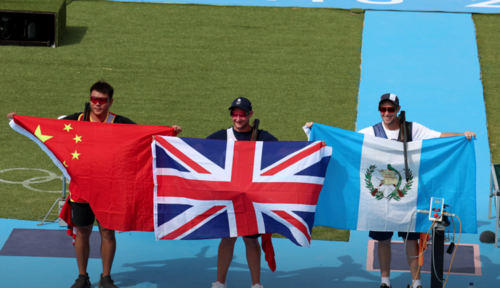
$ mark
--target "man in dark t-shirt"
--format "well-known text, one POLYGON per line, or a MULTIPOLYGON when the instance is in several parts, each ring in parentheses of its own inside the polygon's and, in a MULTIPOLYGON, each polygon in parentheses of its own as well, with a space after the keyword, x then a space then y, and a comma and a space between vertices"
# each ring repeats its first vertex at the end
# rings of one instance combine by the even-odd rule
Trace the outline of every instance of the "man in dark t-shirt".
MULTIPOLYGON (((250 124, 250 119, 253 114, 251 102, 243 96, 234 100, 230 108, 229 108, 233 123, 233 126, 225 130, 220 130, 208 136, 207 139, 229 140, 240 141, 251 141, 253 127, 250 124)), ((217 277, 217 281, 212 284, 212 288, 227 288, 226 279, 227 273, 233 257, 234 247, 237 237, 231 238, 222 238, 218 250, 217 277)), ((246 248, 247 261, 249 266, 252 280, 252 288, 264 288, 260 283, 260 278, 261 248, 257 238, 261 235, 257 235, 243 236, 243 238, 246 248)), ((279 140, 268 132, 260 129, 258 133, 257 141, 277 141, 279 140)))

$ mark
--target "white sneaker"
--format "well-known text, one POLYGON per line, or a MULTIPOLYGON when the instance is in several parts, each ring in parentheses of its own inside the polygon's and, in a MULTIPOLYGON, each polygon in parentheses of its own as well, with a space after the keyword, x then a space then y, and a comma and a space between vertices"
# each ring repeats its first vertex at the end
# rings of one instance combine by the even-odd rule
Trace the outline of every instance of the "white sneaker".
POLYGON ((223 284, 218 281, 215 281, 217 282, 212 283, 212 288, 227 288, 227 284, 223 284))
POLYGON ((264 288, 264 286, 258 283, 256 284, 251 286, 251 288, 264 288))

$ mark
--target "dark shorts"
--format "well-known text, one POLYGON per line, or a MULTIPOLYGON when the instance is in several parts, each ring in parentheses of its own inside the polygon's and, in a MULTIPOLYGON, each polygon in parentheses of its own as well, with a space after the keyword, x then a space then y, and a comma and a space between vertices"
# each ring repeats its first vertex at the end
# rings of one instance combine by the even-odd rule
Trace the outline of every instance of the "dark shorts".
MULTIPOLYGON (((372 231, 369 232, 369 237, 375 240, 380 241, 391 239, 394 233, 392 232, 372 231)), ((410 240, 418 240, 420 237, 420 233, 410 232, 407 239, 410 240)), ((406 239, 407 232, 398 232, 398 236, 404 238, 402 239, 406 239)))
POLYGON ((71 206, 71 219, 73 223, 77 226, 84 226, 93 225, 95 218, 95 216, 89 204, 87 203, 70 202, 71 206))
POLYGON ((249 238, 258 238, 262 235, 260 234, 257 234, 253 235, 244 236, 242 237, 249 238))

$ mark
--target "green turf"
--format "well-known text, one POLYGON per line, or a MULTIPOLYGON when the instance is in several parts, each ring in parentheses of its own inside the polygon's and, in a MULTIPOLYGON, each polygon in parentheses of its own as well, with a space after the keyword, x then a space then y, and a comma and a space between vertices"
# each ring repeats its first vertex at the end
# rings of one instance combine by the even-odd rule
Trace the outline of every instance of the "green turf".
MULTIPOLYGON (((356 117, 358 83, 360 76, 360 55, 363 14, 355 15, 343 10, 283 8, 237 7, 132 3, 74 1, 67 6, 67 34, 58 48, 0 46, 0 62, 5 69, 0 69, 0 115, 13 111, 26 115, 51 118, 81 111, 88 100, 90 86, 100 77, 108 81, 115 87, 114 103, 111 111, 128 117, 140 124, 181 125, 184 130, 180 136, 204 138, 214 131, 232 126, 227 108, 235 97, 247 97, 253 102, 255 117, 261 119, 261 127, 275 135, 279 140, 307 140, 301 127, 310 120, 353 130, 356 117)), ((42 176, 43 171, 1 172, 9 168, 40 168, 62 175, 36 144, 10 129, 5 121, 0 130, 0 179, 19 181, 42 176)), ((58 195, 31 191, 18 184, 0 183, 0 218, 35 219, 45 213, 58 195)), ((53 180, 47 183, 35 183, 31 186, 40 190, 60 190, 61 181, 53 180)), ((341 231, 341 238, 328 236, 334 232, 320 233, 321 228, 315 230, 315 237, 325 234, 327 239, 348 239, 348 231, 341 231)))
POLYGON ((481 68, 481 75, 484 91, 484 95, 486 107, 490 148, 493 163, 500 163, 500 126, 497 124, 500 123, 500 33, 500 15, 474 14, 473 18, 476 28, 479 57, 481 68))
POLYGON ((66 0, 2 0, 0 3, 0 10, 23 11, 31 11, 52 12, 58 12, 61 6, 63 6, 66 0))

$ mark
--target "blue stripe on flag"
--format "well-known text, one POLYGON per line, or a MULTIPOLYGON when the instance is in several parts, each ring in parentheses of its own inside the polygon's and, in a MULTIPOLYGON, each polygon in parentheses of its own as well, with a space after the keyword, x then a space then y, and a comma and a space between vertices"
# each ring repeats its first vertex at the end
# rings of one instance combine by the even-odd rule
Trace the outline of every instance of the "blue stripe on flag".
POLYGON ((217 238, 225 238, 230 237, 230 233, 229 224, 227 220, 228 219, 228 215, 227 211, 224 211, 195 230, 190 234, 181 239, 186 240, 208 239, 217 238))
POLYGON ((189 172, 189 170, 187 169, 168 155, 164 150, 164 149, 156 145, 156 168, 170 168, 175 169, 182 172, 189 172))
POLYGON ((157 225, 160 226, 165 223, 171 220, 179 215, 183 213, 188 209, 192 207, 192 205, 178 204, 158 204, 157 207, 158 210, 157 225))
MULTIPOLYGON (((469 141, 463 136, 425 140, 422 141, 421 158, 419 173, 419 180, 417 209, 429 210, 431 197, 439 197, 444 198, 444 203, 451 206, 445 210, 457 215, 462 219, 462 233, 477 233, 476 189, 476 165, 474 145, 474 141, 469 141), (446 186, 441 184, 446 182, 446 186)), ((417 223, 415 231, 427 231, 432 222, 428 219, 428 215, 417 213, 417 223)), ((458 221, 455 221, 456 228, 458 232, 458 221)), ((452 229, 451 225, 448 229, 452 229)))
POLYGON ((225 169, 227 143, 227 141, 201 141, 197 138, 181 138, 184 142, 196 150, 201 154, 214 163, 223 169, 225 169))
POLYGON ((300 244, 294 236, 291 231, 291 230, 281 223, 264 213, 261 215, 263 216, 264 224, 266 228, 266 232, 269 231, 277 231, 274 233, 278 233, 286 237, 290 240, 295 244, 299 246, 301 246, 300 244))
POLYGON ((363 134, 315 123, 310 135, 310 141, 326 141, 327 145, 332 147, 332 155, 326 173, 325 181, 317 205, 314 226, 326 226, 350 230, 356 230, 357 226, 359 205, 354 203, 359 203, 360 193, 360 171, 361 155, 364 136, 363 134))
POLYGON ((262 155, 261 169, 264 169, 274 164, 287 156, 300 150, 306 147, 311 144, 310 142, 298 141, 288 141, 286 146, 282 145, 283 141, 282 142, 270 141, 266 141, 268 142, 263 142, 262 155))
POLYGON ((315 164, 314 164, 295 174, 296 175, 312 176, 321 177, 325 178, 326 169, 325 171, 324 167, 327 167, 328 163, 329 163, 330 157, 323 157, 320 161, 315 164))

